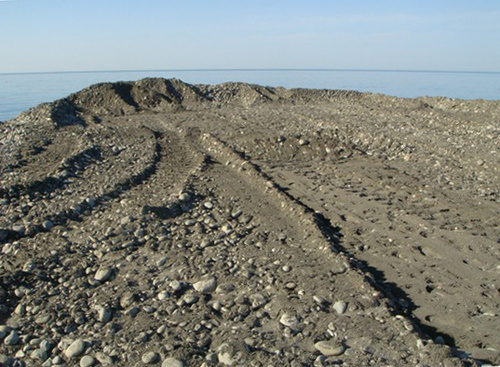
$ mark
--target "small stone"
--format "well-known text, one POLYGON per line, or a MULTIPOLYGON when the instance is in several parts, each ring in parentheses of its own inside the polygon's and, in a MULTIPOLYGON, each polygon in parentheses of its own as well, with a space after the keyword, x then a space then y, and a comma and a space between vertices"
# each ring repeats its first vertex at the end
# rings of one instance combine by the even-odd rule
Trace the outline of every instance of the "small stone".
POLYGON ((344 353, 345 349, 345 347, 342 343, 333 341, 321 341, 314 344, 315 348, 325 356, 338 356, 344 353))
POLYGON ((108 280, 111 276, 113 272, 113 269, 109 267, 101 267, 96 273, 94 277, 94 279, 100 282, 104 282, 108 280))
POLYGON ((199 292, 204 294, 208 294, 214 292, 217 287, 217 280, 214 276, 210 276, 197 282, 193 284, 194 289, 199 292))
POLYGON ((95 365, 96 361, 92 356, 85 355, 87 356, 83 356, 80 360, 80 364, 79 362, 80 367, 91 367, 95 365))
POLYGON ((292 330, 297 328, 299 324, 299 321, 297 317, 286 313, 282 315, 279 321, 281 324, 292 329, 292 330))
POLYGON ((210 202, 208 201, 204 203, 204 206, 205 208, 210 210, 213 209, 213 204, 210 202))
POLYGON ((4 344, 9 345, 16 345, 19 341, 19 336, 16 330, 12 330, 8 336, 4 339, 4 344))
POLYGON ((70 359, 78 356, 84 352, 85 348, 85 342, 81 339, 76 339, 64 352, 65 356, 70 359))
POLYGON ((49 220, 47 220, 42 223, 42 227, 46 230, 49 230, 53 228, 54 226, 54 224, 49 220))
POLYGON ((8 326, 4 325, 0 325, 0 339, 6 338, 4 337, 7 336, 10 331, 10 328, 8 326))
POLYGON ((343 301, 338 301, 333 305, 333 309, 339 314, 344 314, 347 308, 347 303, 343 301))
POLYGON ((440 345, 444 345, 445 343, 445 341, 443 337, 441 336, 437 336, 434 341, 436 344, 440 345))
POLYGON ((8 367, 12 366, 12 365, 14 361, 13 359, 3 354, 0 354, 0 366, 4 366, 8 367))
POLYGON ((185 366, 184 362, 174 358, 168 358, 164 360, 162 364, 162 367, 185 367, 185 366))
POLYGON ((325 305, 327 303, 326 299, 320 296, 313 296, 313 300, 320 305, 325 305))
POLYGON ((112 357, 104 353, 100 352, 99 352, 95 354, 95 357, 100 364, 105 365, 110 365, 114 364, 114 361, 112 357))
POLYGON ((144 354, 141 359, 143 363, 148 364, 154 364, 158 362, 159 362, 160 358, 159 354, 155 352, 148 352, 144 354))
POLYGON ((184 304, 189 305, 196 304, 194 303, 198 302, 199 298, 197 295, 191 294, 186 294, 188 295, 184 296, 182 300, 183 300, 184 304))
POLYGON ((112 312, 110 308, 105 306, 98 306, 96 307, 97 313, 97 320, 100 322, 105 324, 109 322, 111 318, 112 314, 112 312))
POLYGON ((186 284, 183 282, 176 280, 174 280, 170 282, 169 285, 172 289, 175 293, 176 292, 180 291, 186 287, 186 284))
POLYGON ((47 360, 48 356, 47 352, 41 349, 35 349, 30 355, 31 358, 35 360, 37 360, 43 363, 44 362, 47 360))

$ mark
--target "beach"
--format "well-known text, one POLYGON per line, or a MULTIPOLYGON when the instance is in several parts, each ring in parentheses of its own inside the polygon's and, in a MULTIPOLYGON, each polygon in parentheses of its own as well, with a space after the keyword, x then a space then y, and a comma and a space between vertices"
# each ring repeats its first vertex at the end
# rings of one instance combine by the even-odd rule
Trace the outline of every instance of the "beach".
POLYGON ((500 265, 500 101, 466 100, 438 97, 402 98, 356 91, 276 88, 240 83, 214 85, 188 84, 176 79, 145 79, 135 82, 100 83, 54 102, 35 107, 0 125, 0 220, 1 266, 0 353, 4 363, 46 364, 143 366, 279 365, 470 366, 500 362, 500 265))

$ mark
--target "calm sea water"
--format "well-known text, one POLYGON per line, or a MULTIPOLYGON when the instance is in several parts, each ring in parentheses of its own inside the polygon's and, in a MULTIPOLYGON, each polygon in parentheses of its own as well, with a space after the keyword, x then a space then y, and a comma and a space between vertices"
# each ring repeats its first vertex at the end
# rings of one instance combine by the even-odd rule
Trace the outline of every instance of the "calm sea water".
POLYGON ((147 77, 177 78, 192 84, 215 84, 231 81, 238 81, 270 86, 275 86, 324 89, 340 89, 379 93, 402 97, 437 96, 468 99, 481 99, 500 100, 500 73, 396 71, 327 70, 183 70, 181 71, 140 71, 49 73, 17 74, 0 74, 0 122, 13 118, 23 111, 44 102, 48 102, 61 98, 95 83, 106 82, 138 80, 147 77))

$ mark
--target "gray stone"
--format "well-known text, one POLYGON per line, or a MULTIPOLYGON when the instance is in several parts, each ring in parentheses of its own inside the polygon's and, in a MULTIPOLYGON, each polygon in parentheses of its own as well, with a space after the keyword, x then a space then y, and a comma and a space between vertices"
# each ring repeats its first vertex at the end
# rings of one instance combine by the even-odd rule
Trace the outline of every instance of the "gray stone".
POLYGON ((10 331, 10 328, 8 326, 4 325, 0 325, 0 339, 2 339, 6 337, 10 331))
POLYGON ((48 353, 45 351, 41 349, 35 349, 30 355, 31 358, 35 360, 37 360, 43 363, 44 362, 46 361, 48 357, 48 353))
POLYGON ((279 322, 283 325, 292 329, 294 329, 299 325, 299 321, 296 316, 295 316, 285 313, 280 318, 279 322))
POLYGON ((338 356, 344 353, 345 349, 346 349, 344 345, 340 342, 332 341, 319 341, 314 345, 317 350, 325 356, 329 357, 330 356, 338 356))
POLYGON ((4 339, 4 344, 9 345, 16 345, 19 341, 19 336, 16 330, 12 330, 8 336, 4 339))
POLYGON ((98 306, 96 307, 97 313, 97 317, 98 321, 105 324, 106 323, 108 323, 111 319, 112 314, 112 310, 109 307, 105 306, 98 306))
POLYGON ((79 362, 80 367, 91 367, 95 365, 96 361, 92 356, 85 355, 87 356, 83 356, 80 360, 80 364, 79 362))
POLYGON ((347 303, 343 301, 338 301, 333 305, 333 309, 339 314, 344 314, 347 309, 347 303))
POLYGON ((14 361, 13 359, 3 354, 0 354, 0 366, 3 366, 8 367, 12 366, 12 365, 14 361))
POLYGON ((143 354, 141 359, 143 363, 148 364, 154 364, 158 362, 159 362, 160 358, 159 354, 155 352, 148 352, 144 354, 143 354))
POLYGON ((103 282, 107 281, 111 276, 113 272, 113 269, 109 267, 101 267, 96 273, 94 277, 94 279, 98 281, 103 282))
POLYGON ((81 339, 76 339, 64 352, 65 356, 70 359, 76 357, 80 355, 84 352, 85 348, 85 342, 81 339))
POLYGON ((193 284, 194 289, 199 292, 201 293, 208 294, 214 292, 217 287, 217 280, 214 276, 209 276, 193 284))
POLYGON ((49 220, 47 220, 42 223, 42 227, 46 230, 49 230, 53 228, 54 226, 54 224, 49 220))

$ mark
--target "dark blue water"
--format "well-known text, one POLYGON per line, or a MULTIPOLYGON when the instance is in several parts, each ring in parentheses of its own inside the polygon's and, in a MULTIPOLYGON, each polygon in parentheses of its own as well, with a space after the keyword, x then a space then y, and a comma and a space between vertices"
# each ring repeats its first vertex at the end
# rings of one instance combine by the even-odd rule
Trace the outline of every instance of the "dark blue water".
POLYGON ((467 99, 481 99, 500 100, 500 73, 448 72, 335 70, 179 70, 177 71, 131 71, 16 74, 0 74, 0 121, 13 118, 23 111, 44 102, 48 102, 61 98, 95 83, 104 82, 137 80, 147 77, 177 78, 191 84, 216 84, 231 81, 238 81, 270 86, 328 89, 340 89, 379 93, 402 97, 438 96, 467 99))

